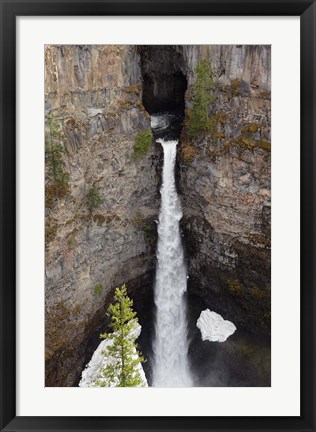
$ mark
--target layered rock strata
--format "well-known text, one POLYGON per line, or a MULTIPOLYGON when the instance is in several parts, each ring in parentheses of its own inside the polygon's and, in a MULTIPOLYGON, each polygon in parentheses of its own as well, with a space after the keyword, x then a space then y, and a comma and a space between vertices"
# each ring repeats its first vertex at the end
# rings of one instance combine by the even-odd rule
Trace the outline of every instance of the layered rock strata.
POLYGON ((255 334, 270 335, 270 261, 271 173, 270 115, 271 111, 270 46, 221 45, 147 47, 121 46, 45 46, 45 113, 53 115, 60 125, 63 135, 65 168, 70 177, 70 190, 60 199, 49 198, 46 208, 46 266, 45 273, 46 295, 46 386, 70 386, 78 383, 81 370, 92 353, 89 342, 101 327, 114 288, 124 282, 140 303, 142 297, 150 300, 155 264, 156 226, 159 203, 161 152, 158 144, 153 143, 145 154, 135 158, 135 144, 138 134, 151 128, 149 112, 172 110, 185 113, 184 124, 179 145, 178 164, 179 189, 184 216, 182 223, 189 273, 188 288, 189 294, 200 296, 206 306, 235 323, 238 329, 246 329, 255 334), (211 64, 214 84, 212 88, 214 99, 208 108, 212 124, 198 137, 189 137, 188 122, 194 99, 194 84, 196 80, 196 68, 203 58, 211 64), (100 192, 102 204, 90 212, 87 205, 87 195, 92 186, 100 192))
POLYGON ((122 46, 45 46, 45 103, 46 113, 54 116, 61 126, 63 135, 65 168, 70 177, 69 181, 70 189, 63 199, 50 199, 46 209, 46 266, 45 270, 46 332, 46 386, 68 386, 77 382, 87 357, 87 342, 104 320, 111 290, 125 282, 131 292, 136 288, 147 289, 155 263, 154 245, 156 225, 152 220, 158 214, 159 199, 157 190, 158 176, 156 168, 159 151, 155 145, 151 145, 146 156, 134 157, 135 140, 138 133, 150 129, 150 118, 143 108, 140 60, 136 47, 122 46), (102 203, 90 212, 87 203, 87 194, 92 187, 98 190, 102 203))
POLYGON ((186 93, 186 123, 182 133, 180 161, 180 185, 184 211, 183 228, 187 245, 189 272, 189 290, 202 296, 209 306, 237 325, 255 332, 270 333, 270 298, 271 284, 270 280, 271 212, 271 139, 270 135, 271 113, 270 73, 271 67, 270 46, 235 46, 192 46, 176 47, 182 52, 187 69, 188 89, 186 93), (202 59, 207 59, 212 67, 214 84, 212 90, 214 99, 209 108, 212 121, 210 129, 197 138, 188 138, 188 118, 192 104, 194 84, 196 77, 195 69, 202 59))

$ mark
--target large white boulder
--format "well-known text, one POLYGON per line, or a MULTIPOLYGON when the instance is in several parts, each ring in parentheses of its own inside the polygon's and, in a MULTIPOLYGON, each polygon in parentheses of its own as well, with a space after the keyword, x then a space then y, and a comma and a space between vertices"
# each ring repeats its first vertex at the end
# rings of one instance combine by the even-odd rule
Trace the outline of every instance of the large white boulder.
POLYGON ((221 315, 207 309, 202 311, 197 321, 197 326, 201 332, 202 340, 208 340, 212 342, 223 342, 236 331, 236 326, 232 322, 223 319, 221 315))
MULTIPOLYGON (((103 368, 113 361, 111 357, 104 355, 107 347, 112 344, 112 340, 106 339, 100 343, 98 347, 93 354, 91 360, 86 366, 82 373, 81 379, 79 383, 79 387, 93 387, 96 381, 102 381, 102 378, 99 377, 100 373, 100 368, 103 368)), ((143 382, 143 387, 148 387, 148 385, 144 371, 140 362, 137 366, 137 370, 138 369, 143 382)), ((136 340, 141 332, 141 326, 137 323, 132 333, 136 340)), ((135 359, 137 356, 136 349, 135 351, 135 359)))

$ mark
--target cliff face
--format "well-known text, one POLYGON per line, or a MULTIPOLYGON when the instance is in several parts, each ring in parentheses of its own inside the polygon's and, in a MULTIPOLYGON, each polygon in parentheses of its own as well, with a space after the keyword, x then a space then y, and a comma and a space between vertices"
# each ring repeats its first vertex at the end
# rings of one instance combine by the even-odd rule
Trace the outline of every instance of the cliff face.
POLYGON ((270 92, 270 46, 205 46, 195 47, 185 46, 176 48, 182 52, 187 69, 188 89, 186 93, 186 122, 192 105, 193 85, 196 79, 195 69, 203 57, 212 65, 214 83, 213 92, 214 100, 210 108, 213 121, 210 131, 205 131, 200 138, 188 138, 186 123, 182 135, 180 161, 181 180, 180 185, 184 211, 183 227, 188 250, 189 278, 189 291, 199 293, 211 307, 233 320, 237 325, 270 334, 270 236, 271 188, 270 115, 271 111, 270 92))
POLYGON ((154 221, 158 214, 161 159, 160 147, 153 143, 145 156, 135 157, 134 148, 138 133, 150 129, 150 118, 143 105, 150 112, 170 109, 185 112, 184 125, 180 141, 178 159, 179 188, 184 214, 182 225, 187 251, 189 278, 188 292, 202 297, 206 305, 241 327, 269 334, 270 328, 270 48, 265 46, 177 46, 158 48, 123 46, 47 46, 45 52, 45 110, 60 122, 64 138, 66 169, 70 176, 70 189, 64 197, 48 203, 46 209, 46 386, 74 385, 85 363, 88 359, 87 342, 104 322, 104 316, 114 288, 123 283, 140 298, 151 290, 155 263, 156 225, 154 221), (214 100, 209 108, 213 119, 212 127, 196 139, 188 136, 188 121, 192 107, 196 67, 204 57, 213 66, 214 100), (87 206, 87 194, 92 186, 100 191, 102 204, 90 212, 87 206))
POLYGON ((137 133, 150 128, 150 120, 141 103, 142 94, 140 60, 135 47, 99 46, 47 46, 45 62, 46 93, 45 98, 46 112, 54 115, 62 126, 66 156, 66 170, 70 176, 70 190, 65 196, 46 207, 46 386, 73 385, 78 378, 85 361, 87 341, 104 319, 110 290, 125 282, 130 290, 141 286, 145 289, 155 264, 153 243, 155 224, 152 220, 157 213, 159 204, 157 189, 158 179, 156 170, 157 150, 153 144, 145 157, 134 158, 134 144, 137 133), (90 213, 87 207, 87 194, 92 185, 100 191, 102 203, 90 213))

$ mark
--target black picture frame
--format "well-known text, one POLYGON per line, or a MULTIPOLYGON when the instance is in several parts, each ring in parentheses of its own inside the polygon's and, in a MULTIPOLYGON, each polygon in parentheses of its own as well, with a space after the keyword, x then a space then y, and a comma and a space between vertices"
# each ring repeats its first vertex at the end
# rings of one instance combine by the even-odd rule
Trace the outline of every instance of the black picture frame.
POLYGON ((66 1, 54 0, 47 1, 39 0, 0 0, 1 8, 1 122, 0 127, 1 139, 0 156, 1 170, 0 185, 1 203, 0 226, 1 306, 0 405, 0 431, 146 431, 173 431, 177 430, 220 431, 316 431, 315 410, 316 405, 315 396, 315 335, 315 256, 315 163, 316 51, 316 6, 314 1, 294 0, 215 0, 168 0, 141 1, 127 0, 70 0, 66 1), (301 415, 297 417, 107 417, 16 417, 16 289, 16 150, 15 146, 16 130, 15 118, 16 106, 16 16, 94 16, 115 15, 144 16, 149 15, 180 16, 300 16, 301 32, 301 218, 301 415))

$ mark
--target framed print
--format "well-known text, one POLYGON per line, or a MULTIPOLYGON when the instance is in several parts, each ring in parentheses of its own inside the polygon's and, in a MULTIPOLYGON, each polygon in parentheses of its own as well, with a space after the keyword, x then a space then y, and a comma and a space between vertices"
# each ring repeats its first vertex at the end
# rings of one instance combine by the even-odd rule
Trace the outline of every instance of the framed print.
POLYGON ((314 246, 315 2, 246 2, 111 2, 1 2, 1 138, 1 430, 302 430, 315 431, 315 345, 314 246))

